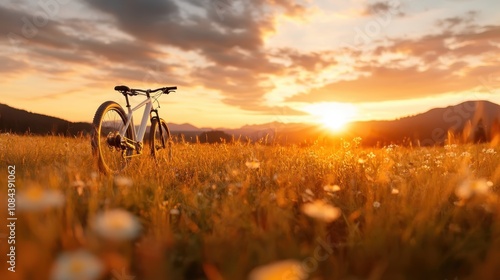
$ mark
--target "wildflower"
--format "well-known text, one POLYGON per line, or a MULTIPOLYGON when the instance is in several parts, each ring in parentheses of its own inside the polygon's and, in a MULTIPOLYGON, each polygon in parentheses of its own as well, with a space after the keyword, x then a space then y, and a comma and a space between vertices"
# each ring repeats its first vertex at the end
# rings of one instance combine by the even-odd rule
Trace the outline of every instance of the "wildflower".
POLYGON ((114 209, 112 210, 108 210, 104 212, 99 214, 95 217, 94 224, 95 231, 100 235, 105 238, 115 240, 127 240, 132 239, 138 236, 140 229, 140 224, 137 218, 133 215, 127 211, 120 209, 114 209))
POLYGON ((55 208, 61 207, 64 203, 65 199, 63 195, 60 191, 54 190, 45 190, 38 186, 33 186, 24 191, 19 193, 17 197, 17 206, 19 210, 32 211, 37 211, 47 209, 52 207, 55 208))
POLYGON ((391 194, 395 194, 395 195, 399 194, 399 190, 395 188, 392 188, 391 193, 391 194))
POLYGON ((249 280, 270 280, 293 279, 306 279, 307 275, 306 271, 302 268, 301 263, 295 260, 283 260, 277 262, 255 268, 251 271, 248 277, 249 280))
POLYGON ((303 202, 308 202, 313 201, 315 195, 314 194, 309 188, 307 188, 302 195, 303 202))
POLYGON ((463 157, 471 157, 471 154, 469 152, 465 151, 466 152, 462 152, 460 156, 463 157))
POLYGON ((179 215, 180 213, 179 209, 175 208, 174 208, 170 210, 170 214, 173 215, 179 215))
POLYGON ((115 186, 122 188, 128 188, 132 187, 133 183, 133 182, 130 178, 122 176, 117 176, 114 178, 114 182, 115 186))
POLYGON ((341 190, 339 186, 337 185, 332 185, 331 184, 324 186, 324 190, 331 193, 336 192, 341 190))
POLYGON ((363 158, 359 158, 358 161, 359 164, 362 164, 366 162, 363 158))
POLYGON ((377 201, 376 200, 373 204, 374 209, 375 208, 379 208, 381 205, 381 203, 377 201))
POLYGON ((494 184, 490 181, 485 180, 487 179, 480 179, 476 180, 467 180, 465 181, 456 188, 455 193, 460 199, 467 199, 473 196, 474 195, 485 195, 489 192, 490 188, 494 184))
POLYGON ((57 280, 78 279, 92 280, 93 279, 99 279, 103 271, 104 266, 97 258, 90 253, 84 250, 79 250, 74 252, 66 252, 61 254, 56 260, 52 270, 52 275, 51 279, 57 280))
POLYGON ((376 156, 373 152, 369 152, 371 153, 367 154, 367 157, 371 159, 375 158, 376 156))
POLYGON ((349 142, 345 142, 344 140, 343 145, 345 149, 351 148, 350 147, 350 143, 349 142))
POLYGON ((331 222, 339 218, 341 214, 341 210, 328 204, 321 200, 316 200, 316 201, 302 205, 301 209, 303 213, 312 218, 320 220, 327 222, 331 222))
POLYGON ((78 195, 80 195, 80 197, 83 193, 83 190, 85 187, 86 186, 84 182, 80 180, 77 180, 71 183, 72 188, 73 187, 76 188, 78 195))
POLYGON ((255 160, 251 160, 253 161, 248 161, 244 164, 248 167, 246 168, 253 169, 258 169, 260 166, 260 162, 255 160))
POLYGON ((84 182, 80 180, 75 180, 77 181, 73 181, 71 184, 71 186, 76 188, 81 187, 85 187, 85 183, 84 182))
POLYGON ((276 181, 280 178, 279 177, 278 174, 274 174, 273 176, 273 180, 276 181))
POLYGON ((457 148, 459 146, 456 144, 452 144, 450 145, 446 145, 444 146, 445 150, 449 150, 457 148))
POLYGON ((496 154, 495 150, 492 148, 488 148, 490 149, 483 149, 482 152, 488 154, 496 154))
POLYGON ((359 145, 361 143, 362 139, 361 137, 355 137, 353 140, 353 142, 357 145, 359 145))

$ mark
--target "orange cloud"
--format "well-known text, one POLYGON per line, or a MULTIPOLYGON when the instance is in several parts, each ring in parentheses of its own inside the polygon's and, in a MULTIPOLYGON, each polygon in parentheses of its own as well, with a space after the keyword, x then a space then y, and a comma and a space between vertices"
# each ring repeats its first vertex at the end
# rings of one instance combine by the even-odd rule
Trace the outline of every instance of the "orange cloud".
POLYGON ((500 26, 471 27, 469 25, 458 32, 451 32, 444 30, 441 34, 433 35, 426 35, 418 39, 394 39, 383 46, 376 47, 373 51, 347 50, 349 55, 355 59, 353 73, 365 73, 352 80, 339 80, 290 97, 287 101, 304 102, 332 101, 349 102, 365 102, 410 99, 449 93, 455 93, 473 90, 481 86, 481 79, 488 75, 500 72, 500 26), (405 58, 396 58, 381 62, 379 58, 383 55, 405 53, 405 58), (452 41, 454 46, 450 45, 452 41))

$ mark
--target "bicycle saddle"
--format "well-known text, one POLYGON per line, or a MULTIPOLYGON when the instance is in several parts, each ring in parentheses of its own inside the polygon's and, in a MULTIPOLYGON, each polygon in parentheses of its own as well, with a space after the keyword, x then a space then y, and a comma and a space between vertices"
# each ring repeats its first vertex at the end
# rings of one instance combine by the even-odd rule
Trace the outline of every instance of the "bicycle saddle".
POLYGON ((114 90, 122 92, 126 92, 130 91, 130 88, 126 86, 122 85, 120 86, 115 86, 114 90))

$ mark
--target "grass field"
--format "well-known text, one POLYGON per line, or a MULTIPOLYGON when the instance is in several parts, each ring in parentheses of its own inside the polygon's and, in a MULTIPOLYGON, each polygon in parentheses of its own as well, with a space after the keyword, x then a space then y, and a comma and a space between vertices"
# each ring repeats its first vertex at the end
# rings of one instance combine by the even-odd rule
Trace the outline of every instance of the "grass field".
POLYGON ((0 135, 1 188, 1 221, 8 225, 8 165, 15 165, 15 273, 8 270, 11 232, 2 225, 0 244, 2 269, 0 279, 333 279, 500 279, 500 230, 498 197, 500 182, 500 149, 482 145, 453 145, 431 148, 408 148, 393 146, 380 149, 359 148, 359 140, 348 141, 334 147, 290 147, 237 144, 226 145, 174 144, 174 160, 157 166, 148 155, 134 159, 121 176, 107 176, 97 172, 91 152, 90 139, 0 135))

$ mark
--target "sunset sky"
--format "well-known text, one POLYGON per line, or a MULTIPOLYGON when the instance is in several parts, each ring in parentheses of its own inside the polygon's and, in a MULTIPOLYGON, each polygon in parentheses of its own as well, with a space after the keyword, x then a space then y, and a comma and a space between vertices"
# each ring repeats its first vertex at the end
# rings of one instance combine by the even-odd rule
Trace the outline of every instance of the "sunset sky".
POLYGON ((168 122, 183 123, 187 122, 200 127, 237 127, 247 124, 274 122, 308 122, 321 120, 325 111, 335 110, 353 120, 390 119, 422 112, 434 107, 443 107, 467 100, 484 99, 500 103, 500 1, 496 0, 350 1, 314 0, 295 1, 291 0, 72 0, 3 0, 0 5, 0 29, 2 44, 0 51, 0 103, 73 121, 91 121, 97 107, 106 100, 124 101, 122 96, 113 90, 113 86, 123 84, 135 88, 148 88, 177 85, 180 89, 174 94, 161 97, 161 114, 168 122))

